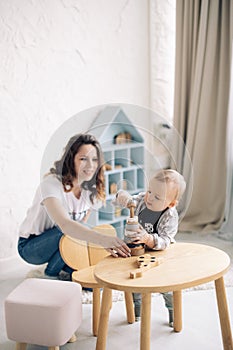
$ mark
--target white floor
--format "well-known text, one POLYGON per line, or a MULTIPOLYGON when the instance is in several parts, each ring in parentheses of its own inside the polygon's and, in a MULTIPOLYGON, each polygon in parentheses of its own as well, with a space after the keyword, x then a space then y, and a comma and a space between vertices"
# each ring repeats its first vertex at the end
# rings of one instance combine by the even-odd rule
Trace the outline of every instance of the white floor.
MULTIPOLYGON (((214 288, 206 290, 183 291, 183 330, 179 333, 174 333, 167 323, 168 316, 167 311, 164 306, 163 298, 158 294, 154 294, 152 298, 151 337, 151 350, 218 350, 223 349, 220 324, 218 314, 216 298, 214 288)), ((125 306, 123 301, 114 302, 110 315, 108 336, 107 343, 107 349, 116 350, 127 348, 127 350, 134 350, 140 348, 140 322, 130 325, 126 323, 125 306)), ((76 343, 63 345, 60 350, 95 350, 96 338, 92 336, 91 329, 91 319, 92 305, 88 304, 83 304, 83 321, 81 326, 77 332, 78 339, 76 343)), ((23 277, 21 274, 0 282, 0 350, 15 350, 15 343, 7 339, 5 327, 3 304, 5 298, 15 286, 19 284, 23 277)), ((179 241, 197 241, 215 246, 228 252, 232 258, 233 250, 233 243, 220 240, 215 237, 186 235, 178 235, 179 241)), ((231 320, 233 323, 233 286, 226 288, 228 301, 228 306, 231 320)), ((34 345, 29 345, 27 350, 44 350, 47 348, 34 345)))

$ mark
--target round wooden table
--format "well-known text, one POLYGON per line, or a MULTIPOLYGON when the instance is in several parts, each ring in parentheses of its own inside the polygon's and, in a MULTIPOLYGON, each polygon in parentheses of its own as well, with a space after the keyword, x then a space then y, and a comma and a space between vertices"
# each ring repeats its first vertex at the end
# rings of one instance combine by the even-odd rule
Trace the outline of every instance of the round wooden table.
POLYGON ((215 281, 215 286, 222 336, 224 350, 233 350, 233 346, 230 323, 224 281, 223 276, 227 271, 230 265, 230 258, 226 253, 216 248, 206 245, 190 243, 176 243, 170 245, 165 251, 151 251, 148 253, 160 259, 160 264, 144 272, 142 276, 134 279, 130 278, 130 272, 137 270, 136 261, 137 257, 123 258, 114 258, 110 256, 106 258, 97 264, 94 271, 94 275, 99 284, 104 287, 102 301, 96 350, 105 350, 108 327, 109 313, 111 308, 112 296, 112 289, 129 292, 138 292, 142 293, 141 330, 140 335, 140 350, 150 350, 150 344, 151 302, 151 293, 157 293, 172 291, 174 300, 174 330, 178 332, 182 329, 181 293, 183 289, 193 287, 211 281, 215 281))

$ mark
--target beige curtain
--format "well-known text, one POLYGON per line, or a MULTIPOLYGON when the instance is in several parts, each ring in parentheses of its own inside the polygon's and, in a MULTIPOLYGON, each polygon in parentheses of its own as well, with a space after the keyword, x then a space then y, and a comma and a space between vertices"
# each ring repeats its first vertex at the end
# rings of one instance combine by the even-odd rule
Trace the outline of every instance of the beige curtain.
POLYGON ((180 226, 181 231, 210 231, 217 230, 223 221, 226 196, 227 150, 227 124, 231 59, 233 4, 231 0, 177 0, 176 19, 176 61, 174 111, 174 125, 186 145, 186 154, 182 143, 177 142, 177 152, 175 161, 178 169, 183 173, 188 182, 188 188, 183 201, 183 208, 185 208, 185 214, 180 226), (189 155, 192 162, 192 168, 188 160, 189 155), (193 174, 193 189, 191 179, 193 174))
MULTIPOLYGON (((228 121, 228 133, 227 137, 228 141, 228 150, 229 148, 227 163, 227 183, 225 212, 225 216, 224 221, 220 229, 219 234, 219 238, 229 240, 233 240, 233 68, 231 71, 231 76, 230 81, 231 79, 230 94, 229 98, 228 121)), ((232 68, 233 66, 233 54, 232 56, 232 68)))

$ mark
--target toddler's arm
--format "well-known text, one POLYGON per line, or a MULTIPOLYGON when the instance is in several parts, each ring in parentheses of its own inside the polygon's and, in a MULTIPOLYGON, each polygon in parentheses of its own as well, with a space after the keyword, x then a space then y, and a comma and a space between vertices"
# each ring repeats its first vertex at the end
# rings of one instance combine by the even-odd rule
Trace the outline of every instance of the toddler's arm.
POLYGON ((167 248, 170 244, 175 242, 175 236, 178 230, 178 214, 176 210, 173 210, 169 210, 168 212, 164 213, 159 222, 157 228, 157 233, 147 233, 147 231, 140 226, 140 227, 137 233, 135 233, 135 238, 134 243, 144 243, 150 248, 154 250, 163 250, 167 248))
POLYGON ((158 234, 156 234, 155 241, 157 241, 157 243, 154 249, 157 250, 163 250, 167 248, 170 244, 175 242, 175 235, 177 234, 178 230, 179 217, 177 212, 176 210, 172 208, 162 216, 158 224, 158 234))
POLYGON ((116 195, 112 202, 113 205, 117 205, 122 207, 124 208, 128 207, 128 206, 132 201, 133 200, 132 197, 127 191, 123 190, 119 190, 116 194, 116 195))

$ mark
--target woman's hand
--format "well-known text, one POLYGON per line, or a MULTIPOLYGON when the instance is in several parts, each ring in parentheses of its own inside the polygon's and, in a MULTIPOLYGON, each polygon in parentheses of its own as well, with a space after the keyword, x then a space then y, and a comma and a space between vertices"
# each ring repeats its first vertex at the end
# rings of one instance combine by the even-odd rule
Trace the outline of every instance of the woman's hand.
POLYGON ((114 257, 120 257, 118 256, 125 257, 129 257, 131 256, 130 252, 130 248, 128 247, 124 241, 117 237, 107 236, 103 236, 104 241, 103 241, 101 245, 114 257))
POLYGON ((131 257, 130 250, 124 241, 117 237, 101 234, 90 228, 86 225, 75 221, 70 219, 70 218, 59 199, 51 197, 44 200, 44 204, 49 215, 60 228, 63 233, 69 235, 74 238, 98 245, 100 245, 111 253, 112 256, 116 257, 120 256, 125 257, 131 257))

